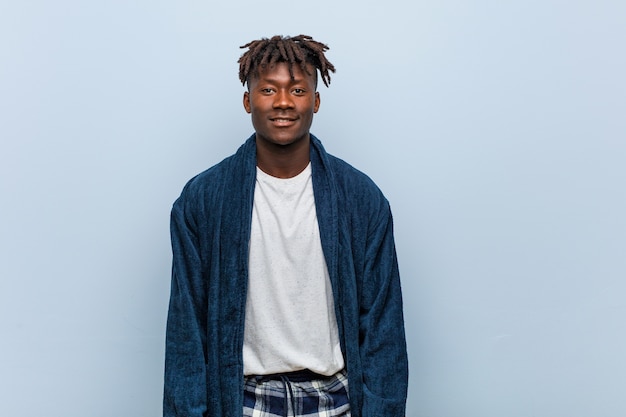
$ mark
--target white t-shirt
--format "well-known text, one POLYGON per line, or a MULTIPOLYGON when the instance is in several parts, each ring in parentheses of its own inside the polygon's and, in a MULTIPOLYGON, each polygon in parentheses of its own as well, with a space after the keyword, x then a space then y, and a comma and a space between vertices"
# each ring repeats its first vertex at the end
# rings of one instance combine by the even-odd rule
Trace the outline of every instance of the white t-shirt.
POLYGON ((246 306, 243 355, 245 375, 263 375, 309 369, 322 375, 332 375, 344 368, 338 335, 331 284, 321 244, 312 184, 310 163, 307 168, 295 177, 283 179, 270 176, 258 168, 255 187, 249 257, 249 281, 246 306))

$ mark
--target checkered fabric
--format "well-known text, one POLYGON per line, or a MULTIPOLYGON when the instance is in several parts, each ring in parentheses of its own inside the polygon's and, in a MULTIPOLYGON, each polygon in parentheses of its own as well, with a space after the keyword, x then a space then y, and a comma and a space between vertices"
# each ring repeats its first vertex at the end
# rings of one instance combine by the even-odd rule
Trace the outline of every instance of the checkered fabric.
POLYGON ((309 371, 263 376, 246 377, 244 387, 244 398, 243 417, 350 417, 350 408, 348 396, 348 380, 345 370, 331 376, 326 376, 315 374, 309 371))

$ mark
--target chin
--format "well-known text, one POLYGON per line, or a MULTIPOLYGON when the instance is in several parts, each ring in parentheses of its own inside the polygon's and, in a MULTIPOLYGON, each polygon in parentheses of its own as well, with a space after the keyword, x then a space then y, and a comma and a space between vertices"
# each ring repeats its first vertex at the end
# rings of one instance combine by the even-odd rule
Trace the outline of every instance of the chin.
POLYGON ((279 136, 277 137, 271 137, 264 139, 265 141, 274 145, 281 146, 287 146, 295 144, 304 140, 305 140, 306 136, 305 134, 305 136, 293 137, 294 136, 284 137, 279 136))

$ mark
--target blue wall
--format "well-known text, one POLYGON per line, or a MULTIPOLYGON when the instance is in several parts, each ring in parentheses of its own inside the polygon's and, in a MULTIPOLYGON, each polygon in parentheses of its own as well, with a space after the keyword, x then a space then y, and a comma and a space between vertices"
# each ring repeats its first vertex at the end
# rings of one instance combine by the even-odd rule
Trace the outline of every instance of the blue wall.
POLYGON ((626 53, 626 3, 620 0, 572 1, 359 1, 298 3, 268 2, 132 1, 35 0, 0 4, 0 416, 107 417, 155 416, 160 414, 166 309, 169 293, 169 209, 187 179, 233 152, 253 130, 240 102, 243 90, 237 79, 238 46, 264 35, 306 33, 332 46, 328 56, 338 69, 330 88, 321 87, 322 105, 312 128, 329 150, 368 173, 385 191, 392 204, 404 288, 411 371, 408 417, 623 417, 626 413, 626 331, 626 53))

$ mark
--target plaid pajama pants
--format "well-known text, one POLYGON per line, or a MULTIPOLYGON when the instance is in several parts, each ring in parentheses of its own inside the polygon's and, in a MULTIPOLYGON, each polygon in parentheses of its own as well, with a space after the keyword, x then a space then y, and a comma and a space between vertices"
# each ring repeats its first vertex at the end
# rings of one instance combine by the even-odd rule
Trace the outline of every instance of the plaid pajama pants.
POLYGON ((332 376, 322 376, 307 370, 283 374, 245 377, 243 417, 350 417, 350 407, 348 397, 348 382, 346 372, 342 371, 332 376))

